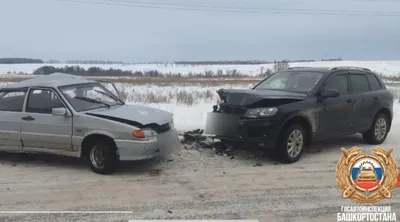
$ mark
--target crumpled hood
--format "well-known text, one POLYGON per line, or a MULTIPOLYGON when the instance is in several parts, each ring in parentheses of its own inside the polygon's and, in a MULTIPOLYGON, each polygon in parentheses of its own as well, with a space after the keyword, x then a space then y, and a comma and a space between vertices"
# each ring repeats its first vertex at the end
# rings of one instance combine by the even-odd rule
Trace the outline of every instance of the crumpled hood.
POLYGON ((104 109, 85 112, 91 114, 105 116, 113 117, 132 121, 137 122, 143 125, 147 125, 153 123, 160 125, 166 124, 167 123, 173 121, 173 114, 169 112, 154 108, 138 105, 132 105, 124 104, 126 105, 116 107, 112 107, 109 109, 104 109))
POLYGON ((221 99, 226 101, 228 104, 240 106, 245 106, 249 105, 268 99, 286 99, 303 100, 307 98, 306 94, 292 92, 272 90, 262 90, 240 89, 221 89, 217 91, 217 92, 221 99))

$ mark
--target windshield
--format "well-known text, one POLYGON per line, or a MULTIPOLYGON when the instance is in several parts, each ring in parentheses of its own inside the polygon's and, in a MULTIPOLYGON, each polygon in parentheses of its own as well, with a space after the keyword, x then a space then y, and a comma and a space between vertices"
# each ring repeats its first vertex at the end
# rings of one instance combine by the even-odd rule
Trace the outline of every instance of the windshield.
POLYGON ((322 77, 324 73, 315 72, 293 71, 285 71, 276 73, 265 80, 255 87, 255 89, 265 89, 282 90, 302 92, 307 92, 311 90, 322 77))
POLYGON ((122 103, 110 92, 99 83, 88 83, 84 84, 81 84, 65 86, 59 87, 59 88, 63 94, 76 111, 83 111, 113 106, 114 105, 122 105, 122 103))
POLYGON ((112 93, 117 96, 119 96, 118 90, 117 92, 116 89, 113 84, 113 83, 106 81, 100 81, 98 82, 102 85, 108 90, 112 93))

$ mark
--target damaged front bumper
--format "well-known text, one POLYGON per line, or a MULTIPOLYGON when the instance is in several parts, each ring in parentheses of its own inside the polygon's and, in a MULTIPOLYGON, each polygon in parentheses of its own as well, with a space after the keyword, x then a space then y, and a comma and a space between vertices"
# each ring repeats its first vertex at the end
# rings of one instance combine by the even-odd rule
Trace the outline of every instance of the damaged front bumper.
POLYGON ((242 116, 233 114, 217 112, 207 112, 207 118, 205 132, 207 134, 215 135, 219 139, 227 141, 238 141, 248 143, 263 143, 267 147, 274 147, 278 139, 279 133, 279 125, 275 118, 267 118, 249 119, 242 116))
POLYGON ((178 153, 181 149, 181 145, 179 139, 178 133, 174 128, 168 131, 157 135, 155 139, 143 141, 133 140, 114 140, 118 148, 119 158, 120 160, 125 161, 140 160, 149 159, 153 158, 157 156, 167 156, 173 153, 178 153))

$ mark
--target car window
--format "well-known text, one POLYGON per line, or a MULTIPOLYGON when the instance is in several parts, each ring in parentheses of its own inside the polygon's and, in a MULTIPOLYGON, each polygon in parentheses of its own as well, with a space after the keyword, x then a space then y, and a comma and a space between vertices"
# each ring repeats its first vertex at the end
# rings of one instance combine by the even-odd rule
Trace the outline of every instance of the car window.
POLYGON ((26 92, 25 90, 23 91, 3 92, 0 93, 0 109, 1 111, 5 111, 22 112, 23 108, 23 104, 25 99, 26 92))
POLYGON ((353 91, 353 93, 360 93, 367 92, 371 89, 369 89, 369 84, 366 75, 362 74, 350 74, 350 80, 352 85, 353 91))
POLYGON ((86 83, 84 84, 80 84, 63 86, 59 87, 59 88, 65 97, 75 110, 79 112, 84 111, 102 108, 108 107, 116 105, 123 105, 118 99, 116 95, 114 95, 101 84, 99 83, 86 83))
POLYGON ((376 76, 375 76, 371 74, 367 74, 367 77, 372 91, 375 91, 381 89, 381 85, 376 76))
POLYGON ((285 71, 276 73, 265 80, 255 87, 255 89, 262 89, 283 90, 303 92, 307 92, 313 89, 313 88, 319 81, 323 77, 324 73, 317 72, 295 71, 285 71))
POLYGON ((339 91, 341 95, 342 94, 348 94, 349 92, 347 76, 344 74, 340 74, 334 76, 329 79, 324 87, 324 90, 334 89, 339 91))
POLYGON ((54 91, 45 89, 33 89, 35 90, 30 90, 30 92, 28 96, 28 99, 26 108, 26 112, 35 113, 51 114, 52 113, 52 109, 55 108, 65 107, 54 91))
POLYGON ((108 90, 116 96, 119 97, 119 94, 114 87, 114 84, 110 82, 100 81, 98 82, 102 85, 108 90))

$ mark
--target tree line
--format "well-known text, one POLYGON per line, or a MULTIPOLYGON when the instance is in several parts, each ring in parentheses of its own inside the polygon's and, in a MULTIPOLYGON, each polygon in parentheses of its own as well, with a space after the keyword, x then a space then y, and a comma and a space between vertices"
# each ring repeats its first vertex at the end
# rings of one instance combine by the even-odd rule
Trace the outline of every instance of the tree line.
POLYGON ((44 63, 43 60, 39 59, 25 58, 0 58, 0 64, 39 64, 44 63))
MULTIPOLYGON (((131 71, 111 68, 105 69, 98 67, 91 67, 86 69, 76 65, 74 66, 57 67, 51 66, 43 66, 35 70, 32 74, 37 75, 46 75, 58 72, 82 76, 109 76, 132 77, 182 77, 185 76, 181 73, 162 73, 157 70, 141 71, 131 71)), ((249 76, 248 74, 239 72, 237 69, 225 70, 225 71, 220 69, 215 72, 211 71, 206 71, 202 73, 188 73, 187 77, 193 77, 200 78, 204 77, 208 78, 217 77, 244 77, 249 76)), ((260 69, 260 73, 256 76, 264 77, 270 75, 275 72, 285 69, 289 68, 289 64, 288 61, 278 61, 280 62, 275 62, 272 69, 266 69, 262 67, 260 69)))

